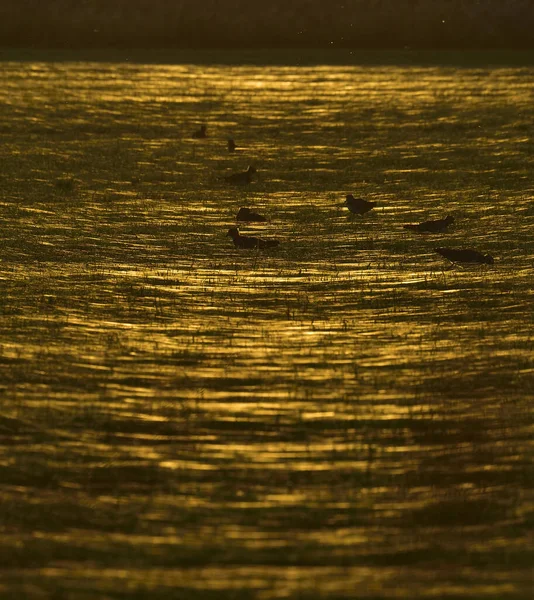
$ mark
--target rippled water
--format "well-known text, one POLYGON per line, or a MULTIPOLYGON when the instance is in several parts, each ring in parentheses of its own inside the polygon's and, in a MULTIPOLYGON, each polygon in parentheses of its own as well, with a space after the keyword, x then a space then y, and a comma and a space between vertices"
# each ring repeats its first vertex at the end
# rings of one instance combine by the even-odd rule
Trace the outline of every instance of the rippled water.
POLYGON ((4 62, 0 71, 1 195, 2 240, 0 251, 0 384, 3 397, 0 421, 0 562, 6 566, 1 594, 65 598, 529 598, 533 584, 533 318, 533 66, 305 66, 4 62), (270 217, 266 225, 241 226, 243 231, 280 239, 280 248, 263 252, 236 250, 225 234, 240 206, 249 206, 270 217), (471 246, 496 257, 494 266, 451 266, 433 250, 436 246, 471 246), (448 215, 457 218, 448 234, 419 236, 402 228, 402 224, 448 215), (347 192, 377 202, 377 208, 360 218, 341 207, 347 192), (251 186, 228 187, 221 178, 252 163, 259 171, 251 186), (191 134, 203 121, 209 127, 207 140, 191 140, 191 134), (236 139, 237 153, 227 153, 226 138, 236 139))

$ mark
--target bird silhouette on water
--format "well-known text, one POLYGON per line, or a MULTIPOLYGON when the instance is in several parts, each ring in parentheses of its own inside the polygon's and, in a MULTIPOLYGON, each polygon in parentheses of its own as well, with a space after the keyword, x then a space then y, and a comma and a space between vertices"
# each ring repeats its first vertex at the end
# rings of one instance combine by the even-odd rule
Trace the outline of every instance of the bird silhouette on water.
POLYGON ((232 237, 235 247, 247 249, 266 249, 275 247, 279 245, 279 240, 273 239, 265 239, 257 237, 241 235, 237 227, 232 227, 227 231, 227 236, 232 237))
POLYGON ((236 216, 236 221, 260 222, 266 222, 268 219, 264 216, 258 213, 253 211, 247 207, 241 207, 238 212, 236 216))
POLYGON ((440 247, 435 249, 436 252, 453 263, 467 263, 490 264, 494 264, 494 260, 492 256, 488 254, 483 254, 476 250, 469 248, 465 249, 440 247))
POLYGON ((199 129, 193 132, 192 137, 196 139, 200 139, 208 137, 207 136, 207 128, 205 124, 201 124, 203 125, 200 125, 199 129))
POLYGON ((227 147, 229 152, 233 152, 236 150, 236 146, 235 141, 231 138, 229 138, 227 142, 227 147))
POLYGON ((224 177, 225 181, 233 185, 243 185, 251 183, 252 179, 252 175, 254 175, 257 171, 253 166, 249 166, 246 171, 233 174, 224 177))
POLYGON ((345 203, 351 213, 358 215, 362 215, 368 212, 376 206, 376 202, 368 201, 362 198, 355 198, 352 194, 348 194, 346 197, 345 203))
POLYGON ((439 233, 443 232, 447 229, 450 224, 454 223, 455 220, 453 216, 449 215, 442 219, 425 221, 420 223, 414 224, 407 224, 403 226, 405 229, 417 232, 418 233, 439 233))

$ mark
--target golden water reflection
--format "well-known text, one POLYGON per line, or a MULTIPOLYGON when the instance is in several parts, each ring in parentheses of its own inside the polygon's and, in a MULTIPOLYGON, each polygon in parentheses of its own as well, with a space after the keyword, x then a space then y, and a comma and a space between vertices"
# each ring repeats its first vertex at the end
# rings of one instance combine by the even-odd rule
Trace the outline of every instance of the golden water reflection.
POLYGON ((0 589, 23 596, 58 588, 74 597, 112 595, 127 582, 133 592, 168 599, 176 588, 193 597, 263 598, 418 597, 525 598, 530 586, 533 549, 527 534, 532 520, 532 292, 532 67, 484 68, 353 66, 283 67, 4 62, 0 78, 2 150, 1 347, 0 465, 4 484, 1 559, 11 574, 0 589), (280 248, 262 253, 237 251, 225 235, 239 207, 247 205, 269 216, 269 223, 242 229, 281 240, 280 248), (471 245, 496 256, 494 267, 451 267, 433 251, 438 245, 471 245), (413 236, 401 225, 453 213, 457 221, 447 236, 413 236), (245 189, 226 188, 221 178, 250 164, 258 165, 257 179, 245 189), (352 218, 341 205, 347 192, 378 202, 374 212, 352 218), (200 122, 207 122, 209 137, 201 142, 190 137, 200 122), (238 151, 230 156, 225 149, 227 136, 236 137, 238 151))

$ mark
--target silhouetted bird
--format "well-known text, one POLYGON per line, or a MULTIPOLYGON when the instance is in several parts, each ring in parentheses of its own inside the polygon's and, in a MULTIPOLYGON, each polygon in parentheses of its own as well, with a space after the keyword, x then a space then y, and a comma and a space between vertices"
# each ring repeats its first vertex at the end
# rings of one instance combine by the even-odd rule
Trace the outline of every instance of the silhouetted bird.
POLYGON ((237 227, 231 227, 226 234, 233 239, 234 244, 237 248, 254 249, 256 248, 263 249, 275 247, 279 245, 279 240, 271 239, 268 240, 256 237, 241 235, 237 227))
POLYGON ((193 132, 192 137, 196 139, 206 138, 207 136, 207 128, 205 124, 201 124, 199 129, 193 132))
POLYGON ((345 203, 351 213, 358 215, 362 215, 368 212, 373 209, 376 205, 376 203, 360 198, 354 198, 353 194, 348 194, 346 197, 345 203))
POLYGON ((437 220, 431 220, 423 222, 416 224, 407 224, 403 226, 406 229, 414 231, 420 233, 439 233, 445 231, 446 228, 455 221, 454 216, 449 215, 444 218, 437 220))
POLYGON ((266 222, 268 219, 264 216, 251 210, 250 208, 245 207, 241 207, 238 212, 236 216, 236 221, 246 221, 253 222, 251 221, 262 222, 266 222))
POLYGON ((435 251, 442 256, 452 262, 467 263, 494 264, 494 260, 492 256, 488 254, 483 254, 476 250, 472 249, 464 249, 440 247, 441 248, 435 248, 435 251))
POLYGON ((235 185, 240 185, 249 184, 252 179, 252 175, 257 172, 253 166, 249 166, 246 171, 233 174, 224 177, 224 180, 228 183, 235 185))
POLYGON ((230 152, 234 152, 236 148, 236 146, 235 141, 231 138, 229 138, 227 142, 228 151, 230 152))

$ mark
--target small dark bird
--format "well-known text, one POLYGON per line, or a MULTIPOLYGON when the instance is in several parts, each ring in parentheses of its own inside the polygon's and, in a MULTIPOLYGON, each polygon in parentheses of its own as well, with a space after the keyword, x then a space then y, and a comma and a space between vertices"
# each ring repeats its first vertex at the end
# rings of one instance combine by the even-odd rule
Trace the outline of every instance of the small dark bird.
POLYGON ((353 194, 348 194, 346 197, 345 203, 351 213, 358 215, 362 215, 370 211, 376 206, 375 202, 368 201, 362 198, 354 198, 353 194))
POLYGON ((235 247, 249 249, 265 249, 275 247, 279 245, 279 240, 272 239, 268 240, 257 237, 241 235, 237 227, 231 227, 226 234, 233 239, 235 247))
POLYGON ((228 151, 230 152, 234 152, 236 150, 236 146, 235 141, 231 138, 229 138, 227 142, 228 151))
POLYGON ((494 264, 494 260, 492 256, 488 254, 483 254, 476 250, 472 249, 464 249, 440 247, 435 249, 435 251, 442 256, 452 262, 465 263, 494 264))
POLYGON ((207 136, 207 128, 205 124, 201 124, 199 129, 193 132, 192 137, 196 139, 200 139, 208 137, 207 136))
POLYGON ((246 171, 233 174, 224 177, 224 180, 228 183, 235 185, 242 185, 251 183, 252 177, 257 171, 253 166, 249 166, 246 171))
POLYGON ((251 210, 250 208, 245 207, 241 207, 238 212, 236 216, 236 221, 244 221, 253 222, 251 221, 260 222, 266 222, 268 219, 264 216, 251 210))
POLYGON ((448 214, 445 218, 437 220, 431 220, 415 224, 407 224, 403 226, 406 229, 414 231, 418 233, 437 233, 444 232, 449 225, 455 221, 454 217, 448 214))

